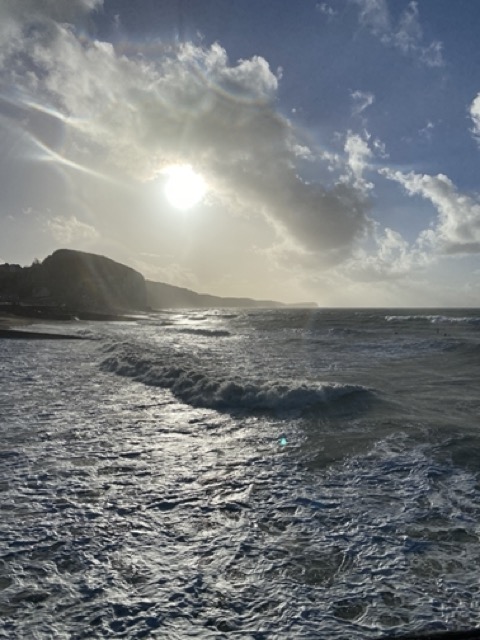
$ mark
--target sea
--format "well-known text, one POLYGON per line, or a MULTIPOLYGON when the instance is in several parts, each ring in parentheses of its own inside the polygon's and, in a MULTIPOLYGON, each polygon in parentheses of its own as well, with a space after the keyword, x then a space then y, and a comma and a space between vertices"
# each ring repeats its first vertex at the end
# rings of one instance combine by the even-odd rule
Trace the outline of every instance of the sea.
POLYGON ((265 310, 214 309, 166 311, 117 322, 79 322, 36 325, 35 330, 74 334, 85 340, 0 340, 0 638, 29 640, 118 638, 283 640, 388 638, 421 631, 464 630, 480 625, 480 309, 306 309, 284 308, 265 310))

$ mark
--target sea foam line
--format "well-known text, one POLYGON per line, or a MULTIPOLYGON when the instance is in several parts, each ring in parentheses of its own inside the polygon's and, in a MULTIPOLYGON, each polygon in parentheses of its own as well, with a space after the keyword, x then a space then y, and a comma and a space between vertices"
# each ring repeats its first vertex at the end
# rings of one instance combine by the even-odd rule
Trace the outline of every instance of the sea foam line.
POLYGON ((194 364, 162 364, 158 358, 125 353, 107 356, 100 365, 102 370, 131 378, 146 385, 169 389, 177 399, 193 406, 223 410, 241 409, 254 410, 303 410, 319 404, 327 404, 353 394, 368 393, 367 389, 360 385, 333 383, 321 383, 313 384, 280 381, 246 381, 235 378, 229 379, 218 377, 202 371, 194 364))
POLYGON ((480 324, 480 317, 476 316, 468 316, 462 317, 439 315, 432 315, 419 314, 415 315, 388 315, 384 317, 387 322, 421 321, 427 321, 432 324, 439 324, 443 323, 448 324, 480 324))

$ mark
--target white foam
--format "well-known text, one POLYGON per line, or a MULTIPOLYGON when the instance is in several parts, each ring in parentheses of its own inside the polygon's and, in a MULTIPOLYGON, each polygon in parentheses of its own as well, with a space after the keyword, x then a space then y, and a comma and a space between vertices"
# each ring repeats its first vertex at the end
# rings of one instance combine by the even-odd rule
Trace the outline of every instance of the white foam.
POLYGON ((168 358, 175 361, 167 365, 160 361, 158 357, 133 353, 122 348, 116 354, 108 356, 100 365, 103 370, 129 377, 150 386, 156 386, 168 389, 180 400, 193 406, 217 409, 280 410, 301 410, 320 404, 330 403, 340 398, 357 393, 368 393, 367 389, 360 385, 333 383, 320 383, 312 384, 281 381, 256 381, 216 376, 202 369, 201 364, 186 357, 168 358))
POLYGON ((480 324, 480 317, 476 316, 458 316, 432 315, 419 314, 415 315, 388 315, 384 317, 387 322, 396 322, 419 321, 426 321, 432 324, 480 324))

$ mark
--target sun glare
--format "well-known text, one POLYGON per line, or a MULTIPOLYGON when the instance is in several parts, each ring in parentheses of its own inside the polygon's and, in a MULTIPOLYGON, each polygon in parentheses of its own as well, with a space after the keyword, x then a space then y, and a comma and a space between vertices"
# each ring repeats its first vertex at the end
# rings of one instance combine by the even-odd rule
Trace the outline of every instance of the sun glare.
POLYGON ((167 177, 164 189, 166 197, 171 205, 180 210, 186 210, 191 208, 200 202, 206 194, 207 186, 203 177, 195 172, 190 165, 176 165, 167 168, 163 172, 167 177))

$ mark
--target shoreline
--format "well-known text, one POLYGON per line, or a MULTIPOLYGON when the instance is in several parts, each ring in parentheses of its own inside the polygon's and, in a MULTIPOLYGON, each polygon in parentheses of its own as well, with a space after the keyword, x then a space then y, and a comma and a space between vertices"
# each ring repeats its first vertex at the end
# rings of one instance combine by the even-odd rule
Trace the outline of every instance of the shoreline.
POLYGON ((67 327, 75 324, 79 321, 94 322, 106 322, 125 321, 135 322, 138 318, 128 314, 85 311, 76 313, 71 312, 67 313, 57 309, 31 306, 16 306, 7 310, 4 306, 0 306, 0 339, 19 339, 84 340, 89 338, 75 334, 56 331, 56 327, 67 327), (47 330, 35 331, 36 325, 48 326, 47 330))
POLYGON ((34 323, 34 319, 18 316, 0 311, 0 330, 12 329, 16 327, 28 326, 34 323))
MULTIPOLYGON (((0 310, 0 339, 45 340, 83 340, 88 338, 79 335, 64 333, 56 333, 52 325, 52 332, 46 331, 35 331, 35 325, 40 324, 44 324, 49 320, 19 316, 2 312, 0 310)), ((60 324, 64 325, 63 320, 60 324)))

